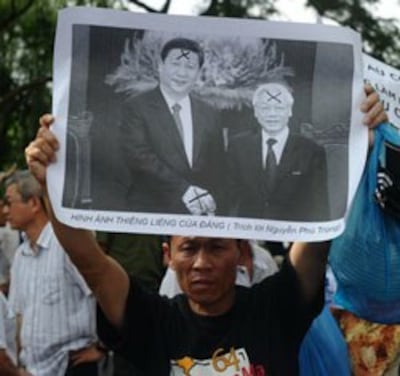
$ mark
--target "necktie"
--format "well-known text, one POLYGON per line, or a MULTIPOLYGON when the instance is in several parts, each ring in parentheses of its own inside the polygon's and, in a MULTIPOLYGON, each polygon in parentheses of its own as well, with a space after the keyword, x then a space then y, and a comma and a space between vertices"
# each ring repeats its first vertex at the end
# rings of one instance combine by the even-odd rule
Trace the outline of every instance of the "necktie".
POLYGON ((277 162, 275 153, 273 149, 273 145, 276 144, 277 140, 273 138, 271 138, 267 140, 267 150, 265 166, 265 180, 266 188, 268 195, 272 190, 275 184, 276 177, 277 173, 277 162))
POLYGON ((180 115, 181 105, 177 103, 175 103, 172 107, 173 112, 172 114, 174 119, 180 135, 183 143, 184 140, 184 134, 182 121, 180 115))

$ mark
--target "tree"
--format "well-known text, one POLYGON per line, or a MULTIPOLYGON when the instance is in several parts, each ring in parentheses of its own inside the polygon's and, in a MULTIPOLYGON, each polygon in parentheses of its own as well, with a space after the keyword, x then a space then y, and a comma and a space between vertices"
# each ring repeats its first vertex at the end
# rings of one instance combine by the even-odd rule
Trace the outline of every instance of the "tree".
POLYGON ((363 48, 365 52, 382 61, 395 67, 400 67, 400 31, 395 19, 388 20, 373 16, 371 9, 374 6, 379 6, 379 0, 340 0, 336 1, 320 0, 308 0, 306 5, 315 9, 320 17, 327 17, 336 20, 341 26, 349 26, 360 33, 363 41, 363 48))
POLYGON ((213 0, 207 10, 202 14, 204 15, 234 17, 261 18, 267 18, 273 14, 278 12, 277 11, 273 4, 273 1, 247 0, 213 0))
POLYGON ((55 30, 57 10, 67 5, 95 5, 107 7, 117 5, 116 0, 99 0, 95 1, 83 0, 70 1, 66 0, 5 0, 0 3, 0 98, 0 171, 15 162, 20 166, 24 166, 24 148, 34 136, 37 128, 37 120, 40 114, 50 109, 51 99, 52 60, 53 54, 53 37, 55 30))
MULTIPOLYGON (((202 15, 232 17, 244 18, 242 17, 257 18, 266 18, 272 14, 277 13, 277 11, 273 4, 274 0, 210 0, 212 1, 204 0, 198 0, 199 8, 207 8, 202 12, 199 13, 202 15), (200 5, 205 3, 205 7, 200 5)), ((165 0, 163 5, 159 10, 148 5, 146 1, 140 0, 127 0, 132 4, 136 5, 149 12, 168 13, 171 4, 171 0, 165 0)))

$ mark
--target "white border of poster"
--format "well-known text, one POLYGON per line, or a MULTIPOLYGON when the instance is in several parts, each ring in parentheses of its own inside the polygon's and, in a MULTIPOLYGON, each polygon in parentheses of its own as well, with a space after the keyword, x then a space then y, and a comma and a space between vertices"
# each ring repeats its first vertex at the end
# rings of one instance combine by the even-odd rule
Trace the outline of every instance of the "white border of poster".
MULTIPOLYGON (((289 241, 297 240, 316 241, 331 239, 339 235, 344 229, 346 213, 356 190, 365 163, 367 152, 367 128, 362 126, 362 117, 359 106, 364 97, 361 57, 361 44, 359 35, 350 29, 333 26, 251 20, 147 14, 96 8, 71 7, 60 11, 58 20, 55 44, 54 64, 53 113, 56 120, 52 128, 60 142, 60 148, 57 155, 57 163, 51 165, 48 171, 48 190, 55 213, 59 220, 72 226, 102 231, 157 234, 172 234, 289 241), (348 135, 347 184, 346 206, 342 217, 320 222, 298 222, 253 218, 244 218, 221 216, 203 216, 179 214, 151 213, 73 208, 64 207, 62 202, 65 180, 67 130, 71 83, 72 58, 73 56, 72 29, 74 25, 82 25, 118 28, 152 30, 158 32, 201 34, 207 33, 216 37, 237 34, 241 38, 267 38, 279 40, 337 43, 351 45, 353 53, 353 79, 350 85, 350 113, 348 135)), ((331 98, 332 102, 342 98, 331 98)), ((103 57, 107 59, 107 50, 103 57)))

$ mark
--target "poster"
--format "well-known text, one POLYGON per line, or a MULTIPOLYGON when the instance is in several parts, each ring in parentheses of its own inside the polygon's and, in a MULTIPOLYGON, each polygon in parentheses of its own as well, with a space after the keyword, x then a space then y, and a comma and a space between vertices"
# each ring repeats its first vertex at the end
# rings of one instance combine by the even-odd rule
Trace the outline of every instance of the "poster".
POLYGON ((215 236, 275 240, 325 240, 338 236, 344 228, 344 217, 362 172, 367 150, 367 129, 363 127, 359 107, 364 96, 360 36, 348 28, 329 26, 251 20, 145 14, 94 8, 66 8, 59 13, 55 45, 53 110, 56 120, 53 129, 61 144, 56 163, 48 169, 49 193, 57 218, 73 226, 104 231, 215 236))

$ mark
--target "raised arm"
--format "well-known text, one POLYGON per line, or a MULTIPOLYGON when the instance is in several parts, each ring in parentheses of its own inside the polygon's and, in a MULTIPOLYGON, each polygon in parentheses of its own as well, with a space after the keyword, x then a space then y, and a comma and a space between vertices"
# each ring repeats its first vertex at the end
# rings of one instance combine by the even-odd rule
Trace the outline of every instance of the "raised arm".
MULTIPOLYGON (((58 240, 80 272, 93 292, 101 308, 108 319, 114 326, 118 327, 122 325, 125 307, 129 286, 129 279, 127 274, 117 262, 105 255, 90 231, 70 227, 58 221, 52 210, 49 200, 47 200, 47 205, 51 222, 58 240)), ((55 161, 55 155, 58 148, 58 141, 49 128, 53 121, 53 117, 47 114, 40 117, 40 127, 35 138, 25 150, 25 156, 29 169, 41 184, 46 188, 46 169, 49 164, 55 161)))
POLYGON ((289 258, 296 271, 299 278, 304 297, 308 301, 312 301, 320 290, 324 282, 324 278, 329 250, 330 242, 319 242, 313 243, 295 242, 290 249, 289 258))
MULTIPOLYGON (((305 299, 311 301, 317 294, 323 283, 330 244, 329 242, 313 243, 307 243, 295 242, 290 251, 289 258, 297 273, 302 287, 305 299)), ((364 125, 371 129, 388 119, 378 95, 371 86, 365 85, 364 89, 367 96, 361 105, 360 110, 365 113, 363 121, 364 125)), ((370 132, 370 143, 372 140, 372 132, 370 132)))

